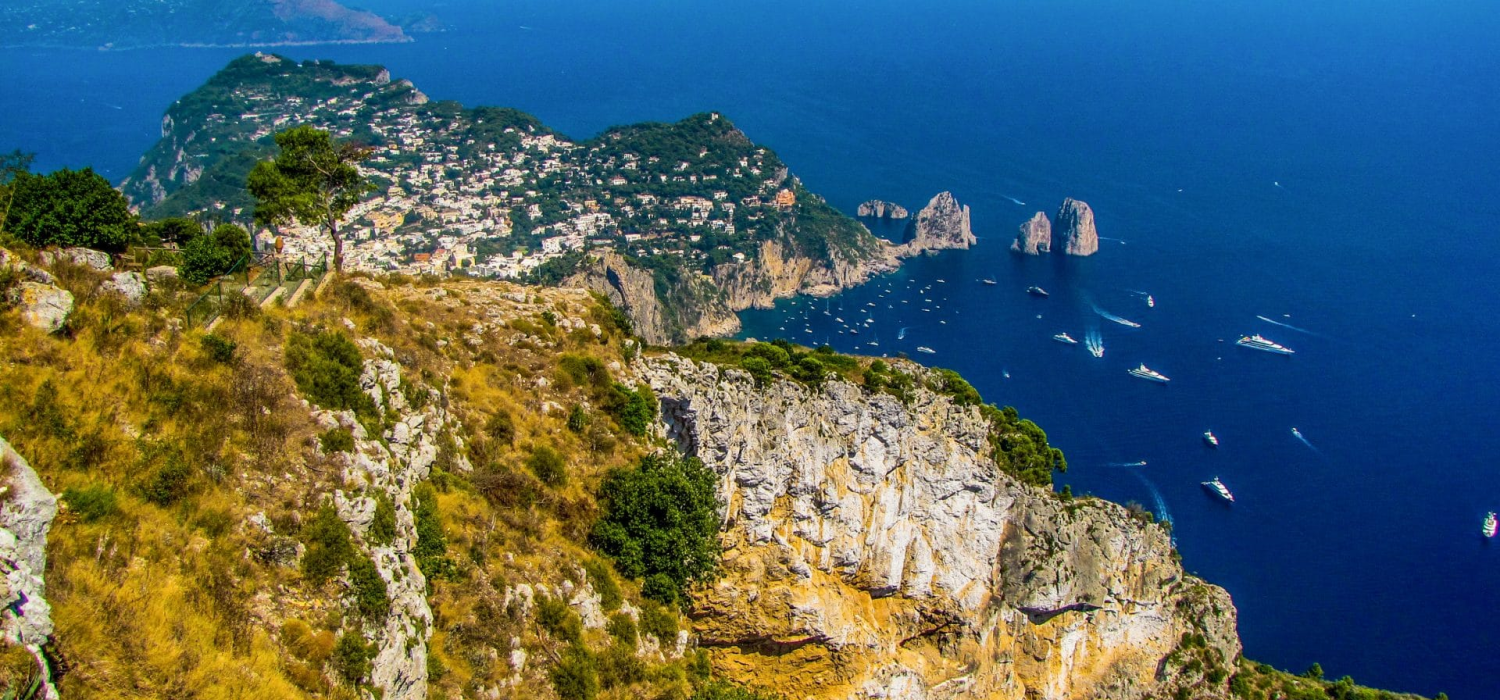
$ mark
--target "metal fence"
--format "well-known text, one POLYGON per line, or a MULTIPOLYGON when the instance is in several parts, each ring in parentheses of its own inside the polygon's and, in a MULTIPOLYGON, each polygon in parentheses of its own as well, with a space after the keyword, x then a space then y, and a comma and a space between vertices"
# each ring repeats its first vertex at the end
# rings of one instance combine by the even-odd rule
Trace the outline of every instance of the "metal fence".
POLYGON ((260 305, 281 287, 291 291, 306 280, 319 281, 328 271, 326 254, 313 263, 304 258, 293 262, 283 261, 272 255, 252 255, 243 256, 226 274, 215 279, 185 311, 187 326, 206 326, 223 313, 228 303, 232 303, 237 299, 232 295, 241 295, 250 303, 260 305))

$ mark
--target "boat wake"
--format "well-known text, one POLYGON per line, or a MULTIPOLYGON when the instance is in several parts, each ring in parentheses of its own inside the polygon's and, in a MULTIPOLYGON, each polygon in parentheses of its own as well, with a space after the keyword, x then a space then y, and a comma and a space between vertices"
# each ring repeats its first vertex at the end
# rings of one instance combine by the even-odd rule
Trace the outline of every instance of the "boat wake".
POLYGON ((1308 335, 1316 337, 1324 337, 1321 334, 1266 317, 1262 315, 1257 315, 1256 318, 1262 321, 1308 335))
POLYGON ((1122 245, 1126 245, 1126 241, 1122 239, 1099 236, 1097 240, 1104 241, 1108 241, 1117 242, 1122 245))
POLYGON ((1006 199, 1016 204, 1024 207, 1026 203, 1020 200, 1009 196, 1001 195, 1006 199))
POLYGON ((1163 495, 1154 483, 1142 473, 1138 471, 1134 474, 1148 490, 1153 500, 1156 512, 1157 520, 1170 523, 1173 519, 1167 506, 1163 495))
POLYGON ((1096 305, 1091 305, 1094 312, 1101 317, 1121 325, 1133 328, 1139 328, 1142 326, 1137 323, 1112 314, 1102 309, 1096 305))
POLYGON ((906 333, 909 327, 903 327, 899 329, 897 337, 898 340, 902 340, 906 338, 906 333))
POLYGON ((1102 358, 1104 354, 1104 348, 1101 335, 1097 328, 1092 328, 1086 333, 1085 344, 1090 353, 1097 358, 1102 358))
POLYGON ((1147 465, 1147 463, 1144 459, 1139 461, 1126 463, 1120 462, 1113 462, 1105 465, 1114 468, 1124 468, 1143 467, 1147 465))
POLYGON ((1315 453, 1321 456, 1322 454, 1320 450, 1306 439, 1304 435, 1300 431, 1295 428, 1291 430, 1293 437, 1315 453))

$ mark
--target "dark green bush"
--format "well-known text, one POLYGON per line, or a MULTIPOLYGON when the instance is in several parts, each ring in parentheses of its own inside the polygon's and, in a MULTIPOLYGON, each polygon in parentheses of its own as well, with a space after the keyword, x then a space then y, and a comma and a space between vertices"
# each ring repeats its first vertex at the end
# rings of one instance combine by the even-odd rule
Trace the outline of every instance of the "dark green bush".
POLYGON ((515 428, 513 419, 510 413, 502 408, 489 418, 485 426, 486 433, 493 439, 507 445, 513 444, 515 436, 515 428))
POLYGON ((35 248, 51 246, 80 246, 118 252, 140 238, 139 228, 124 196, 103 177, 86 168, 82 170, 61 169, 44 176, 21 171, 9 184, 10 196, 9 214, 2 229, 35 248))
POLYGON ((323 450, 328 453, 343 452, 350 452, 355 448, 354 438, 351 431, 341 427, 337 427, 324 432, 319 435, 319 441, 323 450))
POLYGON ((935 369, 938 379, 935 391, 950 396, 958 405, 978 405, 983 402, 981 396, 977 390, 965 380, 956 371, 945 369, 935 369))
POLYGON ((579 617, 562 598, 543 596, 537 599, 536 617, 537 623, 555 638, 567 642, 574 643, 582 640, 582 623, 579 617))
POLYGON ((690 582, 708 578, 716 570, 719 558, 717 476, 697 459, 664 454, 644 457, 636 468, 611 470, 604 478, 598 493, 605 512, 596 523, 590 538, 595 547, 613 558, 617 569, 628 578, 651 577, 661 573, 671 584, 675 599, 690 582))
POLYGON ((604 689, 633 685, 646 679, 646 666, 636 655, 634 646, 619 642, 615 642, 598 659, 599 672, 604 689))
POLYGON ((356 345, 342 333, 318 330, 312 333, 294 332, 289 335, 285 351, 285 364, 300 391, 313 403, 327 410, 352 410, 358 414, 367 416, 375 414, 374 401, 362 391, 359 380, 363 368, 361 355, 356 345))
POLYGON ((142 486, 141 495, 148 501, 163 507, 170 506, 192 492, 192 469, 179 455, 174 453, 147 480, 142 486))
POLYGON ((214 333, 208 333, 201 337, 201 344, 211 360, 220 364, 229 364, 234 360, 237 349, 237 343, 214 333))
POLYGON ((650 425, 656 416, 657 400, 648 387, 643 386, 638 389, 633 389, 623 384, 615 383, 604 407, 615 419, 622 429, 631 434, 639 437, 645 435, 650 425))
POLYGON ((62 496, 70 511, 74 513, 84 522, 93 522, 118 513, 117 499, 113 489, 101 484, 93 484, 80 489, 70 488, 65 490, 62 496))
POLYGON ((436 500, 436 492, 430 484, 423 483, 418 485, 414 491, 413 498, 415 503, 414 516, 417 541, 413 553, 417 560, 419 568, 430 582, 439 578, 453 578, 456 573, 456 567, 452 560, 447 557, 446 537, 443 530, 436 500))
POLYGON ((337 574, 340 570, 355 554, 348 527, 339 517, 335 508, 331 503, 325 503, 319 509, 313 520, 302 528, 302 540, 306 547, 301 564, 302 574, 315 584, 321 584, 337 574))
POLYGON ((334 670, 343 681, 350 685, 357 685, 363 682, 370 672, 371 662, 379 651, 374 645, 365 643, 360 632, 353 630, 347 630, 340 636, 334 647, 330 662, 334 670))
POLYGON ((741 367, 751 375, 757 386, 764 387, 773 379, 773 371, 770 362, 763 357, 755 356, 747 356, 741 359, 741 367))
POLYGON ((759 693, 721 680, 714 680, 704 685, 692 696, 691 700, 780 700, 780 696, 759 693))
POLYGON ((623 601, 623 597, 619 587, 607 564, 598 559, 590 557, 583 560, 583 566, 595 591, 599 595, 603 609, 607 612, 617 610, 623 601))
POLYGON ((214 278, 231 272, 240 258, 236 254, 237 247, 225 247, 213 234, 193 238, 182 249, 181 261, 178 266, 178 275, 196 285, 206 284, 214 278))
POLYGON ((349 564, 350 580, 355 594, 356 608, 365 619, 380 622, 389 614, 390 604, 386 585, 373 561, 367 557, 355 556, 349 564))
POLYGON ((567 479, 564 458, 554 449, 548 446, 542 445, 534 447, 526 460, 526 465, 539 480, 550 486, 556 487, 564 485, 567 479))
POLYGON ((625 644, 635 645, 638 639, 638 628, 634 619, 624 612, 617 612, 610 616, 606 625, 606 630, 611 637, 625 644))
POLYGON ((561 700, 595 700, 600 690, 598 659, 580 644, 574 644, 569 646, 558 663, 549 673, 550 679, 556 692, 561 700))
POLYGON ((379 545, 388 545, 393 542, 396 535, 396 513, 391 499, 383 492, 377 492, 376 497, 376 506, 368 532, 368 536, 373 543, 379 545))
POLYGON ((581 405, 576 405, 570 412, 567 422, 567 426, 570 431, 576 433, 583 433, 588 426, 590 421, 590 417, 586 409, 581 405))

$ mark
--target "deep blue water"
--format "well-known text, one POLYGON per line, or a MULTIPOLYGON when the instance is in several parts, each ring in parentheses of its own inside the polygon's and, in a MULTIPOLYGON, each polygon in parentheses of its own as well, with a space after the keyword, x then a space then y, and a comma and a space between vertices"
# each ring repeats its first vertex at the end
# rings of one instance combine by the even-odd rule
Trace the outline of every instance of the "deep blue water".
MULTIPOLYGON (((938 351, 915 357, 959 370, 993 402, 1016 405, 1068 453, 1072 489, 1158 509, 1153 487, 1172 517, 1186 566, 1234 594, 1247 656, 1296 671, 1319 661, 1329 674, 1389 688, 1477 699, 1500 693, 1500 549, 1477 536, 1483 511, 1500 508, 1494 338, 1500 337, 1499 195, 1500 13, 1492 3, 1131 3, 1071 2, 921 4, 875 2, 847 8, 789 3, 645 2, 604 10, 581 3, 486 3, 487 9, 438 8, 460 30, 407 45, 287 50, 294 57, 383 63, 436 98, 519 107, 578 137, 614 124, 718 109, 782 156, 809 185, 845 211, 874 196, 917 207, 945 188, 973 207, 977 248, 913 261, 901 272, 825 303, 846 321, 875 319, 858 337, 840 333, 818 300, 745 315, 747 335, 827 342, 846 352, 938 351), (1090 260, 1020 259, 1005 250, 1018 224, 1037 209, 1052 213, 1065 195, 1089 201, 1107 240, 1090 260), (1258 331, 1297 350, 1289 359, 1236 348, 1234 338, 1258 331), (1049 339, 1062 330, 1080 339, 1093 326, 1105 337, 1103 360, 1049 339), (1234 489, 1239 501, 1230 509, 1209 500, 1198 483, 1217 474, 1234 489), (1143 361, 1174 379, 1164 387, 1128 377, 1123 370, 1143 361), (1094 315, 1088 301, 1143 326, 1131 330, 1094 315), (1224 445, 1210 452, 1198 437, 1209 428, 1224 445), (1053 292, 1042 301, 1021 292, 1034 283, 1053 292), (800 317, 810 305, 813 334, 802 333, 800 317), (1266 324, 1259 314, 1313 333, 1266 324), (1154 294, 1154 309, 1128 290, 1154 294), (1316 450, 1291 437, 1297 426, 1316 450)), ((173 99, 197 86, 238 51, 155 50, 118 53, 0 51, 0 148, 38 151, 41 167, 91 164, 117 180, 156 139, 160 115, 173 99)), ((378 9, 423 3, 383 0, 378 9)))

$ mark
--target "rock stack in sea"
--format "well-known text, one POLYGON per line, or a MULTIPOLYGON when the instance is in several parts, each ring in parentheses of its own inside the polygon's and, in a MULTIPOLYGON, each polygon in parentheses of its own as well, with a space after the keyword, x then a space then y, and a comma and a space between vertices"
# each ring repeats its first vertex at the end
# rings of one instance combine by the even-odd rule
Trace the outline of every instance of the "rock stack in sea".
POLYGON ((958 203, 951 192, 942 192, 932 198, 928 205, 919 211, 908 226, 905 245, 911 252, 950 249, 967 249, 978 241, 971 229, 971 220, 969 207, 958 203))
POLYGON ((1056 215, 1055 220, 1060 239, 1059 244, 1062 252, 1067 255, 1086 256, 1094 254, 1098 249, 1098 236, 1092 211, 1087 203, 1067 197, 1063 202, 1056 215))
POLYGON ((1052 239, 1051 223, 1043 212, 1037 211, 1031 219, 1020 225, 1018 234, 1010 249, 1014 251, 1029 255, 1037 255, 1050 252, 1052 239))
POLYGON ((909 212, 903 207, 895 203, 873 199, 860 204, 857 210, 857 216, 862 217, 898 220, 909 218, 909 212))

